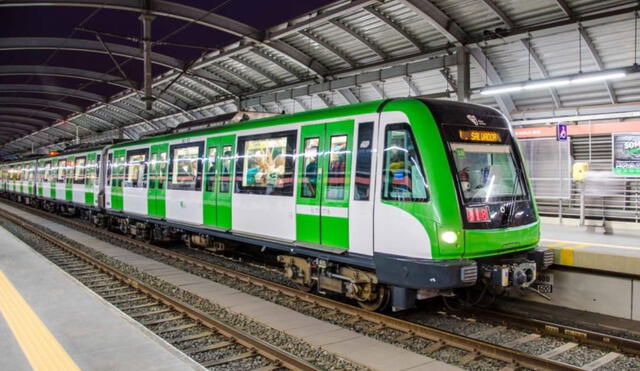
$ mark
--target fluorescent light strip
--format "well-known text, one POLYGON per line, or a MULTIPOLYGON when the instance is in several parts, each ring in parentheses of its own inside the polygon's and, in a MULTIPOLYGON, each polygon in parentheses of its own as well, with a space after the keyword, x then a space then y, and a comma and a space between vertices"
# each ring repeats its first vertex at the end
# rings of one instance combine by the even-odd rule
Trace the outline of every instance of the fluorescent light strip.
POLYGON ((481 90, 480 94, 485 95, 495 95, 525 90, 534 90, 561 86, 586 84, 595 82, 622 78, 626 76, 626 71, 613 71, 615 72, 591 74, 582 74, 576 75, 570 78, 565 78, 553 80, 541 81, 537 82, 533 81, 528 82, 517 85, 510 85, 491 87, 481 90))
POLYGON ((626 76, 626 72, 616 72, 614 73, 610 73, 606 74, 589 76, 583 77, 576 77, 571 80, 571 84, 582 84, 600 81, 622 78, 626 76))
POLYGON ((556 117, 526 120, 514 121, 513 120, 512 125, 520 125, 522 126, 538 124, 546 124, 577 121, 600 120, 614 119, 629 118, 640 117, 640 111, 633 111, 631 112, 611 113, 605 114, 583 115, 556 117))

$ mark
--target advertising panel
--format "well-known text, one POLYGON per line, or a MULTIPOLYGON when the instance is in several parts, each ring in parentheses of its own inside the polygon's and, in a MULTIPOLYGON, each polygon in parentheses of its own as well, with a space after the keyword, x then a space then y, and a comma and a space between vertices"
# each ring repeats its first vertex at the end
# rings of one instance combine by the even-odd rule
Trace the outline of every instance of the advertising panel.
POLYGON ((640 176, 640 133, 620 133, 618 134, 613 134, 613 170, 614 174, 624 176, 640 176))

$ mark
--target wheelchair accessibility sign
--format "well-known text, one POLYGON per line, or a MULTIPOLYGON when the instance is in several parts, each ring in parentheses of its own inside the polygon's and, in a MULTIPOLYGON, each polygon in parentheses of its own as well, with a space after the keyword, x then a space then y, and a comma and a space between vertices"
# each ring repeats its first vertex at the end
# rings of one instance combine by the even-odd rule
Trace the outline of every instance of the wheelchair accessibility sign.
POLYGON ((556 128, 557 130, 557 140, 560 141, 566 141, 568 137, 567 125, 563 124, 558 124, 556 128))

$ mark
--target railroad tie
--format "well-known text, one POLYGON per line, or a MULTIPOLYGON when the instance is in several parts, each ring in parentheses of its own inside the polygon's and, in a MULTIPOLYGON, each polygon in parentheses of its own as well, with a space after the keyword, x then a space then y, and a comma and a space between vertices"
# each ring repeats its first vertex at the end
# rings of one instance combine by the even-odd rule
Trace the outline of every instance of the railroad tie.
POLYGON ((517 346, 537 339, 541 337, 541 335, 533 333, 503 344, 501 345, 508 348, 513 348, 517 346))
POLYGON ((621 354, 616 352, 609 352, 603 356, 587 364, 582 366, 585 370, 595 370, 604 365, 611 362, 621 356, 621 354))
POLYGON ((236 343, 229 341, 224 341, 204 346, 190 350, 185 351, 186 354, 191 356, 192 355, 199 353, 204 352, 215 350, 227 347, 234 345, 236 343))
POLYGON ((202 367, 209 368, 236 361, 255 356, 257 354, 253 351, 249 351, 249 352, 242 353, 238 355, 225 358, 221 360, 214 360, 207 362, 202 363, 202 367))
POLYGON ((563 345, 549 351, 540 355, 539 357, 549 359, 557 355, 572 349, 578 345, 577 343, 570 342, 563 344, 563 345))

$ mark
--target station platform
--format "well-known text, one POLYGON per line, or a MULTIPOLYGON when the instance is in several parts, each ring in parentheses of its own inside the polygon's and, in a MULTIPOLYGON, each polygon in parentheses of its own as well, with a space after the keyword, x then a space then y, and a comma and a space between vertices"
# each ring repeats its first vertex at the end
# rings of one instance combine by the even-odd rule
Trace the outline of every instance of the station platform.
POLYGON ((459 368, 381 341, 312 317, 198 276, 183 271, 173 267, 111 244, 70 228, 1 203, 0 210, 7 210, 66 236, 71 239, 87 245, 100 252, 139 269, 181 289, 201 297, 234 313, 239 314, 271 328, 275 331, 280 331, 312 346, 321 348, 325 351, 373 370, 412 370, 460 370, 459 368))
POLYGON ((139 370, 143 369, 166 370, 205 370, 201 366, 115 308, 54 265, 6 230, 0 228, 0 327, 0 370, 114 370, 139 370))
POLYGON ((640 231, 628 230, 617 231, 613 234, 605 234, 590 230, 585 227, 574 225, 547 223, 542 222, 540 245, 554 250, 555 256, 555 265, 573 267, 626 275, 640 276, 640 231))

